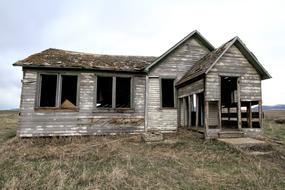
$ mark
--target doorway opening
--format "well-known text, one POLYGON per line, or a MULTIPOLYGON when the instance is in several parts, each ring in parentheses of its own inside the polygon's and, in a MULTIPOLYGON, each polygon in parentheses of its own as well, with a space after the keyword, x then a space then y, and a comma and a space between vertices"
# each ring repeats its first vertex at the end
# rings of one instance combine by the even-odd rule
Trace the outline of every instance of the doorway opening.
POLYGON ((221 79, 221 120, 222 128, 225 129, 237 129, 238 127, 238 106, 237 87, 237 77, 232 77, 222 76, 221 79))

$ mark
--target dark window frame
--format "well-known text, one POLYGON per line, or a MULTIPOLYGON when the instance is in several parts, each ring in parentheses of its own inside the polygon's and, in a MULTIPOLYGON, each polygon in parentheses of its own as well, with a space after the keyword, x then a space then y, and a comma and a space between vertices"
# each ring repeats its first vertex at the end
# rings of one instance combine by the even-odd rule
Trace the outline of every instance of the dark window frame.
POLYGON ((76 76, 77 78, 76 100, 75 110, 76 109, 78 109, 79 105, 79 80, 80 82, 79 77, 80 77, 78 73, 60 72, 54 72, 50 71, 52 72, 38 72, 37 77, 37 84, 36 95, 35 108, 38 109, 54 109, 67 110, 71 108, 63 108, 61 107, 62 89, 62 76, 76 76), (41 97, 42 79, 42 75, 55 75, 57 76, 56 91, 56 95, 55 106, 53 107, 44 107, 40 106, 41 97))
POLYGON ((101 76, 96 76, 96 87, 95 85, 96 91, 94 97, 95 95, 95 107, 98 109, 109 109, 113 107, 113 94, 114 78, 112 76, 108 76, 100 75, 101 76), (110 78, 111 80, 111 89, 109 89, 111 92, 111 100, 110 104, 111 103, 110 107, 99 107, 101 106, 97 105, 98 101, 98 80, 99 82, 98 78, 110 78))
POLYGON ((114 91, 116 91, 115 96, 115 108, 118 109, 128 109, 132 108, 132 78, 130 77, 126 77, 116 76, 115 81, 116 79, 116 87, 115 85, 116 90, 114 91), (118 100, 117 92, 118 82, 118 78, 125 79, 129 79, 129 106, 127 107, 117 107, 118 105, 117 106, 118 100))
POLYGON ((176 98, 177 94, 176 96, 177 91, 176 93, 175 83, 176 77, 175 77, 169 76, 171 77, 160 77, 159 80, 159 85, 160 89, 159 87, 160 93, 160 109, 177 109, 177 104, 176 100, 177 102, 176 98), (165 80, 163 79, 168 79, 173 80, 173 107, 165 107, 163 106, 162 97, 162 80, 165 80))
POLYGON ((133 111, 134 99, 133 95, 134 91, 133 86, 134 76, 130 75, 122 75, 104 74, 95 74, 95 86, 94 91, 95 89, 94 95, 95 93, 94 100, 94 111, 97 112, 105 111, 109 112, 109 111, 111 112, 119 110, 126 111, 133 111), (112 106, 111 108, 97 107, 97 97, 98 77, 112 77, 112 106), (116 82, 117 78, 129 78, 130 80, 130 107, 123 108, 117 107, 116 106, 116 87, 117 83, 116 82))

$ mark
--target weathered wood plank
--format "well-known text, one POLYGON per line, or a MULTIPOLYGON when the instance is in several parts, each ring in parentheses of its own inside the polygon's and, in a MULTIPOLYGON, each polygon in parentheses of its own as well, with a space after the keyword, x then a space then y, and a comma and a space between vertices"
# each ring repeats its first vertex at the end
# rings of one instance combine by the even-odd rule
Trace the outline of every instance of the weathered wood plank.
POLYGON ((192 109, 192 101, 191 96, 188 96, 188 104, 189 102, 188 111, 188 127, 191 127, 192 121, 192 115, 191 117, 192 109))
POLYGON ((200 96, 196 95, 196 116, 195 127, 198 128, 199 124, 199 97, 200 96))
POLYGON ((78 93, 79 99, 79 111, 67 112, 61 110, 60 112, 51 109, 49 110, 35 110, 37 87, 37 72, 33 70, 25 70, 24 74, 21 97, 21 101, 18 134, 21 136, 55 136, 78 135, 103 134, 110 133, 124 132, 141 131, 144 127, 145 87, 145 76, 134 76, 134 86, 133 93, 135 102, 132 111, 127 113, 114 110, 107 112, 94 111, 95 94, 96 82, 95 73, 91 72, 79 72, 79 89, 78 93))
POLYGON ((237 113, 238 117, 237 115, 238 119, 237 117, 238 125, 238 129, 240 129, 241 131, 242 125, 241 110, 241 106, 240 91, 240 78, 238 78, 237 81, 237 113))
POLYGON ((205 111, 204 116, 204 123, 205 133, 206 135, 209 127, 208 125, 209 117, 209 102, 207 101, 205 101, 204 106, 204 113, 205 111))
POLYGON ((212 69, 206 76, 206 88, 207 90, 205 99, 209 101, 217 100, 218 101, 220 97, 220 82, 219 78, 222 74, 222 76, 233 76, 240 77, 240 97, 241 101, 258 101, 261 97, 261 82, 260 77, 258 73, 255 69, 235 46, 232 46, 216 64, 212 69))
POLYGON ((201 79, 192 83, 182 87, 178 89, 178 97, 183 97, 188 96, 195 93, 199 93, 203 91, 204 89, 204 79, 201 79))

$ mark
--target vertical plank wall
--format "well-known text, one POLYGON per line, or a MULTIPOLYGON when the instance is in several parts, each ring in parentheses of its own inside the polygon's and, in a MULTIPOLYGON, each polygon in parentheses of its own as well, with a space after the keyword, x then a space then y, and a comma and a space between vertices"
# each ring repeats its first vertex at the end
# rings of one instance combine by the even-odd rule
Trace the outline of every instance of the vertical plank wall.
MULTIPOLYGON (((221 58, 207 75, 206 78, 206 101, 219 101, 221 96, 220 83, 220 75, 229 76, 240 76, 240 97, 241 101, 257 101, 261 100, 261 81, 260 76, 252 65, 248 61, 243 55, 237 47, 234 44, 221 58)), ((214 118, 217 116, 211 116, 211 113, 214 114, 219 111, 217 105, 213 111, 214 107, 209 108, 211 111, 209 117, 214 118)))
POLYGON ((158 129, 164 131, 173 131, 177 129, 177 109, 167 109, 161 108, 160 103, 160 78, 167 77, 165 78, 171 77, 176 78, 175 82, 181 78, 194 64, 197 61, 210 51, 205 47, 195 38, 191 38, 188 40, 174 51, 171 53, 163 60, 151 69, 149 73, 149 88, 147 93, 149 97, 148 102, 148 124, 147 129, 158 129))
POLYGON ((260 76, 255 69, 242 54, 236 46, 232 46, 223 56, 206 76, 206 101, 215 101, 220 99, 220 80, 219 75, 240 76, 240 90, 241 101, 255 101, 261 100, 261 81, 260 76))

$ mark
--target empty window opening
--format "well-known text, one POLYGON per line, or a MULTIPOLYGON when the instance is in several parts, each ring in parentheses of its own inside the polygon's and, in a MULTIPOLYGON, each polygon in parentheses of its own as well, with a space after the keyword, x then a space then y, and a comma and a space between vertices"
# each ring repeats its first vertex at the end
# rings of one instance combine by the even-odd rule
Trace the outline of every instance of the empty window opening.
POLYGON ((221 77, 221 94, 222 106, 231 107, 237 103, 237 77, 221 77))
POLYGON ((174 79, 161 79, 161 87, 162 103, 162 107, 169 108, 173 108, 174 106, 174 79))
POLYGON ((127 78, 117 77, 116 80, 116 108, 130 108, 131 96, 131 78, 127 78))
POLYGON ((55 107, 56 105, 56 100, 57 82, 57 75, 43 75, 45 74, 41 75, 41 85, 40 102, 40 107, 55 107))
POLYGON ((111 77, 97 77, 97 107, 110 108, 112 107, 112 82, 113 78, 111 77))
POLYGON ((241 114, 242 124, 242 128, 246 128, 259 127, 259 118, 258 105, 258 101, 241 101, 241 114))
POLYGON ((185 99, 185 105, 184 110, 185 108, 185 112, 184 115, 185 113, 184 119, 185 117, 184 126, 186 127, 190 127, 191 125, 190 126, 189 111, 189 102, 188 97, 183 98, 185 99))
MULTIPOLYGON (((261 128, 261 126, 260 119, 263 119, 258 117, 261 117, 259 116, 263 117, 262 115, 264 114, 259 114, 260 108, 260 104, 259 106, 258 101, 252 101, 251 103, 252 119, 252 128, 261 128)), ((262 112, 262 109, 261 110, 262 112)))
POLYGON ((62 78, 61 99, 61 107, 64 108, 75 108, 77 104, 77 76, 63 75, 62 78))

